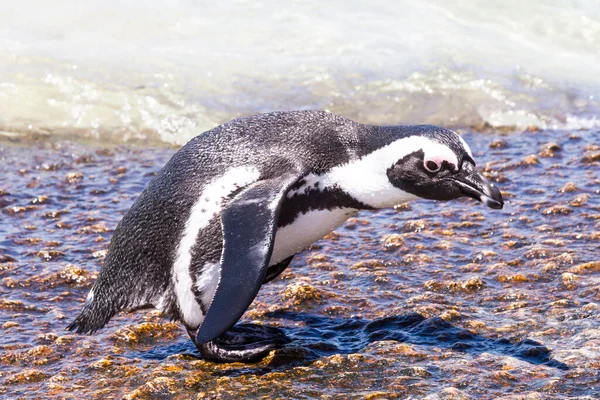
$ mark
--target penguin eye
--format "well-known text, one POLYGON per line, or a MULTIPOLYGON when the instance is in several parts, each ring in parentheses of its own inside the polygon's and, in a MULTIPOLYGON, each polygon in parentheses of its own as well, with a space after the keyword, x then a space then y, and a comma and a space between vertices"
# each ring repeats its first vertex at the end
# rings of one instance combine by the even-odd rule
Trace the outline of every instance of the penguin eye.
POLYGON ((432 160, 427 160, 426 162, 425 160, 424 166, 426 170, 433 173, 439 171, 441 167, 436 161, 432 160))

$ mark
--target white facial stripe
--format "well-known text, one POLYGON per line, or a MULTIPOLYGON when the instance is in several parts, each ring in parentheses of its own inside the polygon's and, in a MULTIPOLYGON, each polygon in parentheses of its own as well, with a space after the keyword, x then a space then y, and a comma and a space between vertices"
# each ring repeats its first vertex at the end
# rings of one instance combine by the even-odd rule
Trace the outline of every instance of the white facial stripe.
POLYGON ((419 150, 423 150, 426 160, 435 157, 457 165, 457 158, 453 151, 445 145, 422 136, 410 136, 391 143, 359 159, 340 166, 335 167, 322 178, 327 186, 337 186, 360 202, 376 208, 384 208, 417 198, 417 196, 403 191, 392 185, 387 176, 386 171, 400 159, 407 155, 419 150))
POLYGON ((436 143, 437 146, 432 146, 428 149, 424 149, 424 163, 427 163, 428 160, 433 160, 440 168, 444 162, 448 162, 454 170, 458 170, 458 162, 457 158, 455 154, 451 149, 444 145, 436 143))
POLYGON ((190 274, 191 250, 197 239, 199 232, 207 226, 212 218, 221 211, 222 201, 236 190, 258 180, 260 173, 256 168, 244 167, 238 167, 227 171, 224 175, 207 185, 194 205, 187 221, 177 252, 172 275, 179 308, 183 319, 187 324, 193 327, 199 326, 203 319, 203 315, 192 291, 192 278, 190 274))
POLYGON ((458 137, 464 148, 471 158, 473 158, 473 156, 470 148, 466 142, 461 136, 457 134, 458 137))

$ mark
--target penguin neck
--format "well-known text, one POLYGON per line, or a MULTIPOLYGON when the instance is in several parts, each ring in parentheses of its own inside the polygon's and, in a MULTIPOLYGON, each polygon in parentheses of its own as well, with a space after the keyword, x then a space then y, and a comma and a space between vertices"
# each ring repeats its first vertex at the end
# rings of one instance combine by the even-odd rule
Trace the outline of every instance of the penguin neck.
POLYGON ((411 134, 411 127, 390 127, 364 126, 360 133, 360 140, 363 142, 356 152, 355 157, 344 164, 335 167, 328 171, 322 178, 324 188, 334 188, 342 191, 360 203, 375 209, 386 208, 419 198, 416 196, 402 190, 391 183, 386 173, 387 169, 404 156, 420 149, 429 140, 417 134, 411 134))
POLYGON ((407 125, 393 126, 361 125, 359 131, 359 142, 357 154, 360 157, 367 155, 387 146, 398 140, 418 135, 425 130, 426 125, 414 126, 407 125))

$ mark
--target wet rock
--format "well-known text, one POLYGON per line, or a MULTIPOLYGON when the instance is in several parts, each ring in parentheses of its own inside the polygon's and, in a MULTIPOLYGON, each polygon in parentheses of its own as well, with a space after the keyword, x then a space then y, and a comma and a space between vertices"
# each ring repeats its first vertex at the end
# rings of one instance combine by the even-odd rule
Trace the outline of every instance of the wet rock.
POLYGON ((98 276, 90 273, 86 270, 72 264, 68 264, 62 269, 53 273, 30 277, 20 283, 24 286, 30 286, 34 285, 40 288, 47 289, 61 286, 63 285, 79 287, 86 287, 91 286, 92 281, 98 276))
POLYGON ((446 290, 452 292, 473 292, 478 291, 485 287, 485 283, 480 277, 475 277, 462 281, 456 281, 438 282, 433 280, 425 282, 424 285, 426 289, 434 291, 439 291, 446 290))
POLYGON ((56 354, 52 348, 46 345, 40 345, 23 352, 4 352, 0 358, 0 363, 8 365, 13 365, 32 366, 30 365, 41 366, 54 362, 62 358, 62 355, 56 354))
POLYGON ((529 245, 530 243, 526 241, 518 240, 509 240, 504 243, 503 246, 510 249, 518 249, 529 245))
POLYGON ((548 158, 549 157, 555 157, 557 152, 559 152, 562 150, 560 146, 556 143, 546 143, 542 148, 539 154, 540 157, 548 158))
POLYGON ((102 223, 98 223, 100 224, 95 224, 90 226, 86 226, 79 229, 77 231, 78 234, 94 234, 110 232, 111 230, 102 223))
POLYGON ((574 261, 573 262, 573 258, 571 254, 565 252, 557 256, 552 258, 551 260, 556 262, 560 265, 563 266, 572 265, 574 261))
POLYGON ((150 399, 165 397, 171 397, 176 391, 177 382, 174 379, 165 377, 157 377, 124 396, 123 399, 129 400, 150 399))
POLYGON ((42 250, 37 253, 37 256, 43 260, 46 261, 54 260, 55 259, 64 257, 64 252, 57 250, 42 250))
POLYGON ((120 329, 110 336, 110 339, 119 342, 132 343, 151 342, 159 338, 174 339, 179 332, 179 327, 175 322, 159 323, 146 322, 136 325, 131 325, 120 329))
POLYGON ((539 164, 539 160, 534 154, 528 156, 524 159, 523 164, 528 165, 537 165, 539 164))
POLYGON ((69 213, 69 210, 58 210, 56 211, 51 211, 44 214, 43 217, 49 219, 57 219, 64 215, 69 213))
POLYGON ((13 206, 7 207, 3 209, 3 212, 11 216, 16 216, 38 210, 39 206, 35 205, 32 205, 28 206, 13 206))
POLYGON ((308 257, 306 259, 307 263, 312 264, 314 264, 326 262, 330 260, 330 259, 327 255, 318 253, 316 254, 312 254, 308 257))
POLYGON ((357 263, 353 264, 350 268, 352 270, 359 270, 367 272, 371 272, 378 269, 387 269, 387 267, 385 263, 381 260, 375 259, 371 259, 373 260, 364 260, 360 261, 357 263))
POLYGON ((46 312, 47 310, 43 308, 39 308, 34 305, 28 305, 19 300, 15 300, 1 299, 0 297, 0 310, 23 311, 33 311, 46 312))
POLYGON ((75 184, 80 182, 83 178, 83 174, 80 172, 70 172, 72 173, 68 173, 65 177, 65 181, 70 184, 75 184))
POLYGON ((590 198, 590 195, 586 194, 581 194, 577 196, 568 204, 574 207, 580 207, 588 203, 588 199, 590 198))
POLYGON ((413 210, 410 204, 411 203, 401 203, 403 204, 396 205, 393 207, 395 211, 400 212, 404 212, 413 210))
POLYGON ((31 370, 26 370, 15 374, 9 377, 6 381, 7 384, 11 385, 29 383, 35 383, 43 381, 50 377, 50 375, 40 370, 34 369, 29 369, 31 370))
POLYGON ((106 248, 105 250, 101 250, 95 251, 92 253, 92 257, 102 259, 106 257, 108 251, 106 248))
POLYGON ((370 393, 365 395, 364 398, 366 400, 383 400, 394 399, 398 398, 399 395, 395 393, 383 392, 373 392, 375 393, 370 393))
POLYGON ((581 264, 576 265, 569 269, 569 272, 575 274, 582 274, 589 273, 600 272, 600 261, 591 261, 593 262, 589 262, 581 264))
POLYGON ((392 234, 384 237, 382 240, 384 244, 384 250, 387 251, 392 251, 399 248, 404 247, 404 240, 402 236, 398 234, 392 234))
POLYGON ((451 321, 456 321, 461 319, 461 314, 456 310, 448 310, 446 311, 439 316, 446 321, 450 322, 451 321))
POLYGON ((421 377, 430 377, 432 374, 424 368, 420 367, 407 367, 409 368, 404 368, 399 370, 398 373, 400 375, 412 376, 421 377))
POLYGON ((361 226, 366 226, 370 224, 370 221, 366 219, 353 218, 349 218, 344 224, 344 227, 352 230, 357 228, 361 226))
POLYGON ((525 257, 531 259, 538 259, 547 258, 553 253, 552 250, 546 248, 540 247, 535 247, 525 252, 525 257))
POLYGON ((128 169, 124 166, 120 166, 113 170, 112 173, 116 175, 122 175, 126 173, 128 169))
POLYGON ((561 193, 569 193, 577 191, 578 189, 574 183, 573 182, 569 182, 563 186, 560 190, 561 193))
POLYGON ((90 164, 95 162, 96 160, 94 156, 89 154, 88 155, 84 155, 77 157, 74 161, 75 164, 90 164))
POLYGON ((560 205, 556 205, 558 206, 554 206, 544 209, 541 214, 548 215, 568 215, 572 213, 572 210, 568 207, 560 205))
POLYGON ((57 276, 60 280, 60 283, 68 284, 85 282, 89 278, 89 273, 84 269, 76 266, 72 264, 68 264, 64 269, 58 272, 57 276))
POLYGON ((334 231, 331 232, 325 236, 324 236, 323 240, 336 241, 340 240, 341 236, 338 232, 334 231))
POLYGON ((13 242, 18 245, 23 245, 21 244, 30 245, 36 245, 42 242, 42 240, 41 238, 33 237, 27 237, 29 238, 18 239, 14 239, 13 242))
POLYGON ((287 299, 292 299, 294 304, 297 305, 308 302, 319 301, 323 298, 321 293, 318 289, 311 285, 306 283, 290 283, 285 289, 283 297, 287 299))
MULTIPOLYGON (((565 246, 565 242, 563 240, 555 239, 547 239, 542 241, 542 244, 556 248, 565 246)), ((547 256, 547 254, 543 255, 546 256, 547 256)))
POLYGON ((47 202, 48 200, 48 196, 44 195, 39 195, 31 200, 30 203, 33 204, 43 204, 47 202))
POLYGON ((110 369, 114 366, 114 362, 111 356, 105 358, 95 361, 90 364, 90 368, 98 370, 106 370, 110 369))
POLYGON ((454 236, 455 234, 454 230, 450 229, 435 228, 433 231, 434 234, 444 236, 454 236))
POLYGON ((591 153, 584 155, 584 156, 581 161, 585 164, 591 164, 600 161, 600 152, 595 152, 597 153, 591 153))
POLYGON ((566 272, 561 275, 561 279, 563 284, 566 288, 571 290, 575 289, 577 285, 578 277, 572 273, 566 272))
POLYGON ((505 283, 512 282, 529 282, 529 279, 525 276, 521 274, 517 274, 513 275, 500 275, 497 277, 497 281, 505 283))
POLYGON ((75 341, 77 337, 74 335, 62 335, 64 336, 60 336, 55 339, 55 344, 61 346, 65 346, 70 344, 74 341, 75 341))
MULTIPOLYGON (((596 232, 591 232, 588 236, 588 240, 600 240, 600 231, 594 231, 596 232)), ((584 238, 583 237, 583 235, 579 234, 575 237, 578 239, 584 238)))
POLYGON ((533 125, 529 125, 525 128, 524 132, 530 133, 541 132, 542 130, 539 126, 533 125))
POLYGON ((469 400, 473 398, 459 389, 452 387, 448 388, 444 388, 441 392, 435 394, 431 394, 423 398, 425 400, 469 400))
POLYGON ((596 311, 600 310, 600 305, 599 305, 596 303, 589 303, 582 307, 583 312, 584 311, 596 311))
POLYGON ((492 375, 492 379, 496 381, 499 384, 508 386, 513 384, 511 383, 518 381, 518 378, 512 374, 507 371, 495 371, 492 375))
POLYGON ((489 144, 489 148, 495 149, 499 149, 506 148, 507 146, 507 142, 501 139, 496 139, 498 140, 495 140, 489 144))
POLYGON ((0 264, 5 263, 10 263, 18 261, 14 258, 6 254, 0 253, 0 264))
POLYGON ((429 225, 429 224, 426 220, 420 219, 416 219, 418 220, 412 220, 408 221, 404 224, 402 228, 404 232, 415 232, 417 233, 428 229, 429 225))

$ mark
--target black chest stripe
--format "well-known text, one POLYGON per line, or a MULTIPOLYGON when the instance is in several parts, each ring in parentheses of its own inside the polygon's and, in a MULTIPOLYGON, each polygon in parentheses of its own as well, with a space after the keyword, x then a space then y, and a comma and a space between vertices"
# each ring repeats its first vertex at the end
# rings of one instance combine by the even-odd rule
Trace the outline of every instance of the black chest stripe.
POLYGON ((362 210, 374 208, 361 202, 352 197, 340 189, 336 188, 327 188, 322 190, 316 189, 312 189, 304 193, 296 195, 290 198, 286 198, 283 203, 278 222, 278 227, 280 228, 291 224, 296 218, 300 214, 315 210, 322 210, 338 208, 352 208, 362 210))

